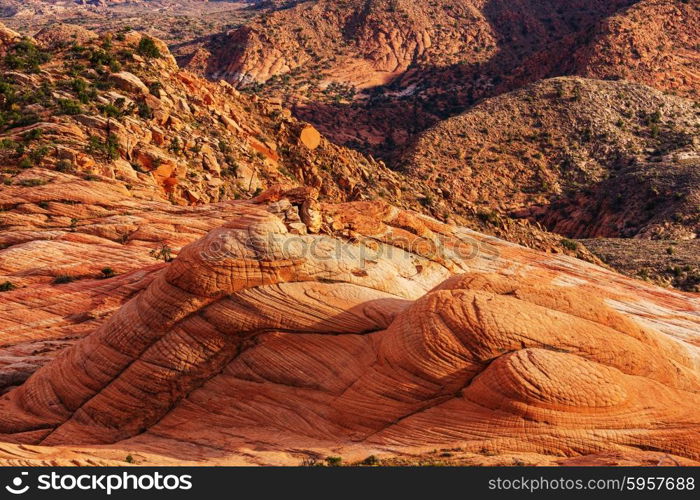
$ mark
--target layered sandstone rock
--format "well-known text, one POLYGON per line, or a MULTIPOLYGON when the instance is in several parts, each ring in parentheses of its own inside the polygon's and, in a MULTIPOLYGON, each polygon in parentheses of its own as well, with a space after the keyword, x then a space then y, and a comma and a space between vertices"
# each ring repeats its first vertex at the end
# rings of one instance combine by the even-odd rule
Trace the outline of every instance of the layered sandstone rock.
MULTIPOLYGON (((444 221, 472 220, 500 235, 559 253, 558 238, 505 215, 514 207, 570 236, 607 236, 613 226, 638 237, 695 236, 697 117, 689 102, 628 83, 559 78, 482 104, 422 137, 424 160, 408 178, 371 158, 331 144, 313 127, 294 120, 279 100, 242 95, 228 83, 211 83, 178 68, 164 44, 130 31, 99 37, 79 28, 57 25, 22 43, 15 33, 0 29, 0 48, 15 58, 3 59, 0 226, 0 463, 9 465, 213 464, 300 464, 338 455, 353 463, 376 455, 385 464, 433 463, 448 455, 457 464, 700 464, 700 304, 698 296, 660 289, 564 255, 532 251, 444 221), (548 210, 533 206, 533 196, 569 195, 548 210), (627 210, 609 201, 630 192, 638 196, 627 210), (80 40, 80 46, 61 44, 66 36, 80 40), (659 201, 653 214, 645 212, 650 199, 659 201), (649 184, 649 199, 634 190, 649 184), (404 207, 438 215, 442 222, 404 207)), ((596 16, 578 12, 578 1, 552 15, 559 1, 432 4, 372 1, 350 19, 348 6, 323 12, 330 2, 306 2, 241 29, 249 49, 273 44, 280 53, 250 50, 246 59, 262 76, 295 71, 293 66, 339 59, 322 94, 360 116, 367 110, 347 104, 354 89, 338 84, 355 74, 358 86, 382 83, 405 71, 404 79, 388 90, 407 114, 388 114, 390 127, 410 126, 413 134, 425 123, 407 102, 447 91, 452 111, 462 103, 561 68, 561 60, 529 67, 562 47, 573 50, 594 21, 629 2, 596 2, 596 16), (287 15, 296 21, 301 35, 277 40, 287 15), (469 82, 465 88, 433 88, 426 78, 469 82), (499 87, 494 76, 523 63, 523 71, 499 87)), ((587 256, 582 246, 567 240, 579 257, 587 256)), ((650 68, 648 53, 639 66, 650 68)))
MULTIPOLYGON (((337 454, 356 460, 368 455, 418 457, 437 447, 457 448, 470 456, 526 457, 536 463, 558 463, 556 457, 626 457, 637 464, 655 457, 644 450, 657 450, 677 461, 700 460, 698 408, 700 385, 698 297, 654 288, 567 257, 547 256, 379 202, 317 206, 312 210, 322 222, 321 234, 295 234, 298 222, 285 207, 303 204, 304 197, 282 194, 266 201, 229 203, 230 218, 203 238, 185 247, 173 262, 153 270, 139 292, 91 333, 37 371, 30 379, 0 399, 4 420, 0 427, 3 441, 28 444, 11 463, 51 461, 51 457, 72 456, 86 463, 112 463, 119 450, 147 464, 177 460, 216 463, 299 463, 304 457, 337 454)), ((17 456, 12 445, 4 445, 5 457, 17 456)))

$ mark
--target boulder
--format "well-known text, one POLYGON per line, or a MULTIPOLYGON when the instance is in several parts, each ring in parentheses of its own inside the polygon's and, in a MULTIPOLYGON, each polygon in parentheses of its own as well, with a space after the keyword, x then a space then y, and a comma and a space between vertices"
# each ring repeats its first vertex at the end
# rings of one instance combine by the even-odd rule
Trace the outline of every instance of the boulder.
POLYGON ((126 71, 110 74, 110 80, 114 83, 116 87, 127 92, 138 94, 145 96, 150 94, 148 87, 135 75, 126 71))
POLYGON ((300 143, 310 150, 314 150, 320 146, 321 140, 321 136, 319 132, 311 125, 307 125, 302 129, 300 133, 299 138, 300 143))

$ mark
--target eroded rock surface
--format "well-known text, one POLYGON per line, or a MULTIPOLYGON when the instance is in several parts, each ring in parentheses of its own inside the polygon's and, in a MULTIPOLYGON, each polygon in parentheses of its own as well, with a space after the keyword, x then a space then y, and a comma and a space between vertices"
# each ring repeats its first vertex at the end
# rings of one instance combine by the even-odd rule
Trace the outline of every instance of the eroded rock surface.
MULTIPOLYGON (((700 402, 700 304, 696 296, 654 288, 569 257, 545 255, 381 203, 319 204, 312 209, 322 224, 318 234, 301 230, 289 210, 305 202, 279 195, 226 204, 226 221, 183 249, 174 261, 150 269, 129 300, 93 330, 0 399, 2 441, 8 442, 0 450, 7 463, 48 463, 69 456, 81 463, 111 463, 129 452, 143 463, 203 462, 214 463, 299 463, 304 457, 336 454, 356 460, 371 454, 415 457, 444 445, 473 456, 527 457, 534 463, 557 463, 578 457, 625 457, 637 464, 664 454, 687 463, 700 460, 698 406, 700 402)), ((25 289, 3 293, 3 300, 25 289)))

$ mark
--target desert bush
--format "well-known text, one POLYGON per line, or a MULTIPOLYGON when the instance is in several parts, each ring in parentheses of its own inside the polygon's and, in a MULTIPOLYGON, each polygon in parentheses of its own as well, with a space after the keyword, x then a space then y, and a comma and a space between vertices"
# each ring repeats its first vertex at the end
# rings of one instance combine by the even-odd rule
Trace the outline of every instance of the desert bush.
POLYGON ((10 68, 14 70, 22 70, 28 72, 35 73, 39 71, 41 65, 50 61, 51 57, 49 53, 42 50, 29 39, 24 38, 10 49, 9 53, 5 58, 5 64, 10 68))
POLYGON ((158 58, 163 57, 155 42, 152 38, 145 36, 140 39, 137 49, 137 53, 142 56, 148 58, 158 58))
POLYGON ((59 114, 70 115, 77 115, 82 113, 81 102, 70 99, 59 99, 58 102, 59 114))

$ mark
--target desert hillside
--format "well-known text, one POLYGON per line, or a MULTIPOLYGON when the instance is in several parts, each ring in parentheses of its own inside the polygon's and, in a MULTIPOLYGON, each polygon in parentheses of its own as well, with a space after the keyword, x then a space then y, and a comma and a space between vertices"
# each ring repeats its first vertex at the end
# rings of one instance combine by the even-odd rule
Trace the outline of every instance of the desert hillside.
POLYGON ((573 57, 573 72, 595 78, 620 78, 638 82, 676 94, 697 98, 700 85, 700 55, 697 42, 697 35, 700 30, 700 9, 697 3, 689 1, 644 0, 608 19, 597 27, 588 43, 577 49, 573 57))
POLYGON ((564 77, 540 81, 517 91, 491 98, 421 134, 399 163, 408 177, 417 177, 433 187, 434 192, 454 206, 465 206, 495 226, 508 219, 527 219, 569 239, 570 248, 587 248, 610 265, 629 274, 696 291, 700 290, 700 270, 698 263, 700 220, 700 155, 699 151, 700 109, 696 101, 664 93, 637 83, 564 77), (575 239, 607 238, 605 244, 575 239), (631 244, 636 252, 632 257, 627 250, 631 244), (633 237, 637 244, 624 241, 633 237))
POLYGON ((54 25, 39 32, 32 40, 9 30, 2 31, 5 44, 0 50, 5 55, 1 107, 2 158, 5 164, 18 167, 5 170, 5 185, 20 185, 43 171, 81 176, 90 180, 116 180, 138 197, 169 200, 180 205, 252 196, 272 184, 307 185, 334 199, 372 197, 381 189, 397 189, 396 175, 375 161, 325 141, 315 129, 296 120, 276 102, 243 96, 226 82, 211 83, 179 69, 164 43, 131 31, 101 35, 70 25, 54 25))
POLYGON ((402 166, 411 177, 418 177, 435 185, 435 191, 459 204, 469 203, 497 213, 537 219, 551 230, 572 237, 631 237, 696 239, 700 228, 698 178, 700 109, 694 101, 672 96, 638 84, 567 77, 544 80, 517 91, 486 100, 463 114, 445 121, 422 135, 403 159, 402 166))
POLYGON ((67 465, 500 465, 700 465, 700 105, 697 101, 698 4, 677 0, 459 0, 327 0, 242 2, 175 0, 97 2, 0 0, 0 81, 0 466, 67 465))
MULTIPOLYGON (((2 172, 4 184, 18 189, 57 182, 74 176, 90 182, 107 182, 139 199, 166 200, 178 205, 195 205, 233 199, 248 199, 275 185, 309 187, 318 191, 322 201, 351 201, 381 198, 397 205, 466 224, 535 248, 580 254, 592 261, 592 255, 573 251, 561 245, 562 237, 546 233, 535 225, 507 220, 498 225, 486 224, 470 207, 454 208, 445 200, 434 196, 431 185, 386 168, 384 164, 354 150, 332 144, 313 127, 297 120, 275 100, 242 95, 223 80, 214 84, 178 67, 164 43, 133 31, 119 31, 100 35, 76 26, 60 24, 42 30, 32 39, 24 39, 13 30, 4 29, 4 67, 0 157, 6 166, 2 172)), ((39 214, 48 214, 46 207, 38 207, 39 214)), ((6 207, 9 213, 19 204, 6 207)))
POLYGON ((426 3, 390 0, 338 2, 311 0, 289 8, 269 12, 220 38, 194 60, 191 67, 213 78, 223 78, 241 88, 286 99, 297 115, 313 123, 335 141, 391 158, 419 132, 485 98, 513 90, 540 79, 565 75, 631 80, 687 96, 696 95, 698 72, 698 5, 676 0, 657 0, 602 2, 527 1, 517 2, 444 0, 426 3))

